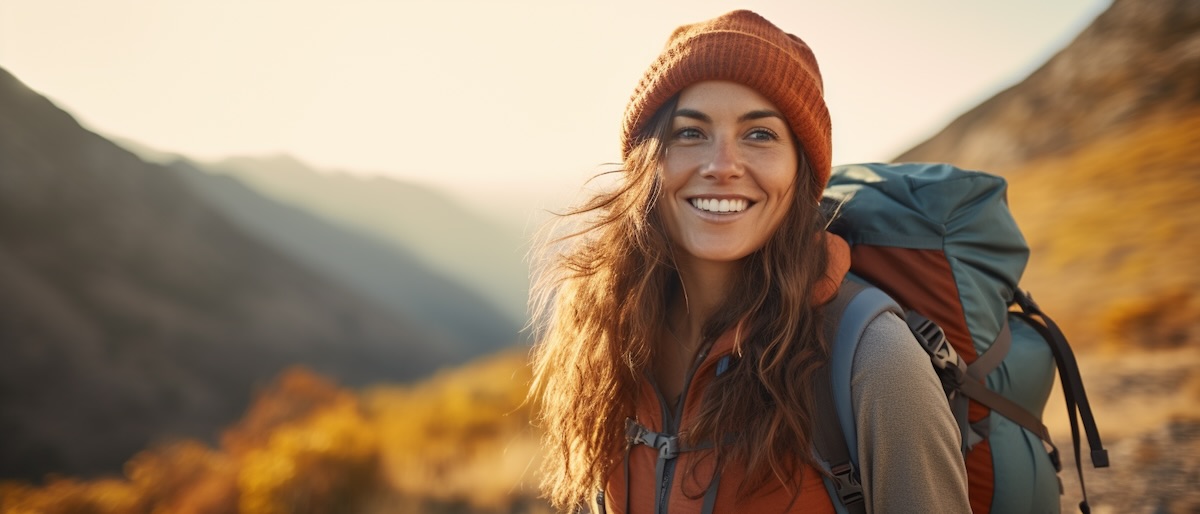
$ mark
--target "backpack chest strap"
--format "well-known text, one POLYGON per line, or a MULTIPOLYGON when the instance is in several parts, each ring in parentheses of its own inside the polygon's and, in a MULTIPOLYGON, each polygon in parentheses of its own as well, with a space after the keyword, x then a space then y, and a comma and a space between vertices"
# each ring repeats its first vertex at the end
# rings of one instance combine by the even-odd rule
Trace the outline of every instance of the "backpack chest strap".
MULTIPOLYGON (((626 432, 627 450, 625 458, 626 498, 627 504, 625 512, 629 512, 630 483, 629 464, 630 457, 628 450, 637 445, 643 445, 658 450, 658 456, 656 460, 654 484, 660 492, 656 497, 655 513, 661 511, 671 480, 669 471, 674 465, 674 461, 681 453, 712 448, 713 444, 707 443, 685 447, 681 443, 678 435, 653 431, 631 418, 626 418, 626 432)), ((711 514, 714 507, 721 472, 718 470, 711 480, 703 500, 702 514, 711 514)))

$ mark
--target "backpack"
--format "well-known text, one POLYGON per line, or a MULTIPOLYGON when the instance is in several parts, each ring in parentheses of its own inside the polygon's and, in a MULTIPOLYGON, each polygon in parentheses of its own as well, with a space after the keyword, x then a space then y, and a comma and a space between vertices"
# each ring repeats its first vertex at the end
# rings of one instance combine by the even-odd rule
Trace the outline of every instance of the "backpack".
MULTIPOLYGON (((971 507, 974 513, 1058 512, 1061 489, 1059 456, 1040 417, 1058 369, 1069 414, 1077 469, 1083 486, 1077 413, 1083 422, 1094 468, 1107 467, 1108 463, 1070 346, 1054 322, 1017 286, 1030 252, 1007 206, 1006 182, 1000 177, 941 164, 866 164, 834 167, 822 204, 834 211, 830 230, 851 245, 851 272, 835 299, 826 306, 826 336, 832 347, 827 383, 818 384, 830 393, 818 393, 817 408, 821 413, 814 436, 818 458, 826 472, 826 485, 839 513, 865 512, 857 465, 857 439, 850 393, 850 371, 860 335, 875 317, 890 310, 905 320, 928 355, 942 383, 962 436, 971 507)), ((1089 512, 1084 488, 1081 511, 1089 512)))

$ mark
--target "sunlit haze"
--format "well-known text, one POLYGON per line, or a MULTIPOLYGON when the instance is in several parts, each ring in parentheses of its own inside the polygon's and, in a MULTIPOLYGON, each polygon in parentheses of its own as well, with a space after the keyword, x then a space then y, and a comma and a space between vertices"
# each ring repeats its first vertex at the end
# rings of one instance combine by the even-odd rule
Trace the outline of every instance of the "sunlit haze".
POLYGON ((748 7, 810 43, 821 65, 834 126, 834 163, 887 160, 929 136, 965 110, 1023 78, 1065 44, 1110 3, 1104 0, 749 1, 737 4, 713 1, 666 2, 630 1, 416 2, 368 0, 334 2, 239 0, 177 1, 0 0, 0 65, 100 133, 199 158, 286 153, 323 168, 382 174, 438 186, 479 210, 515 222, 540 209, 563 207, 586 178, 618 158, 618 132, 623 107, 640 75, 658 53, 673 27, 748 7))

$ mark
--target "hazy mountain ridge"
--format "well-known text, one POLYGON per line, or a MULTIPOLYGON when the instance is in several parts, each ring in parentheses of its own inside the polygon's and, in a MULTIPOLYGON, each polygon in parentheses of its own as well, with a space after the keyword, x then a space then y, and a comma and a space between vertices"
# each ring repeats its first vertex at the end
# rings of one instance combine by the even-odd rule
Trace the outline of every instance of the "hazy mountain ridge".
POLYGON ((1028 77, 961 115, 936 135, 897 157, 895 161, 912 162, 927 161, 948 162, 967 168, 1001 172, 1012 170, 1034 159, 1063 153, 1090 144, 1098 138, 1130 133, 1146 117, 1192 115, 1192 108, 1200 104, 1200 2, 1189 0, 1117 0, 1066 47, 1028 77))
POLYGON ((300 208, 275 201, 249 188, 234 176, 211 173, 186 160, 176 160, 168 166, 198 193, 249 232, 274 245, 283 252, 342 284, 371 298, 398 315, 421 320, 427 331, 435 331, 454 346, 452 354, 472 357, 496 351, 515 344, 519 337, 517 324, 471 289, 438 274, 403 248, 380 241, 367 234, 329 222, 300 208))
POLYGON ((412 379, 466 357, 443 350, 452 347, 416 323, 405 320, 328 281, 242 232, 163 168, 149 164, 82 127, 73 118, 4 71, 0 70, 0 215, 0 415, 0 475, 36 478, 49 471, 78 474, 117 469, 122 461, 156 437, 174 434, 204 438, 233 419, 243 408, 255 383, 296 362, 353 384, 412 379))
POLYGON ((426 265, 463 284, 470 284, 517 323, 524 323, 529 285, 528 267, 524 261, 526 238, 516 229, 482 216, 460 205, 443 193, 427 187, 377 176, 362 177, 340 172, 318 170, 290 156, 280 155, 271 157, 236 157, 199 165, 206 171, 233 176, 264 195, 304 209, 331 222, 363 233, 414 255, 426 265))

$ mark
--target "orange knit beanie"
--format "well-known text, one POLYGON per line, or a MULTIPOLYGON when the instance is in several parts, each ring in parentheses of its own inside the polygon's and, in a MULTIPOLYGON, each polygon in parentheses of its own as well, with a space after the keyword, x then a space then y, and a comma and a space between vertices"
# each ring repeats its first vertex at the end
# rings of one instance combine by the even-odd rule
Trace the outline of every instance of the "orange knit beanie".
POLYGON ((728 80, 749 86, 771 101, 786 117, 814 171, 818 198, 828 179, 831 166, 831 122, 823 96, 822 78, 812 51, 800 38, 784 32, 752 11, 738 10, 710 20, 677 28, 669 39, 665 49, 649 68, 637 86, 625 111, 622 138, 622 158, 627 159, 635 143, 637 135, 666 101, 689 85, 706 80, 728 80))

